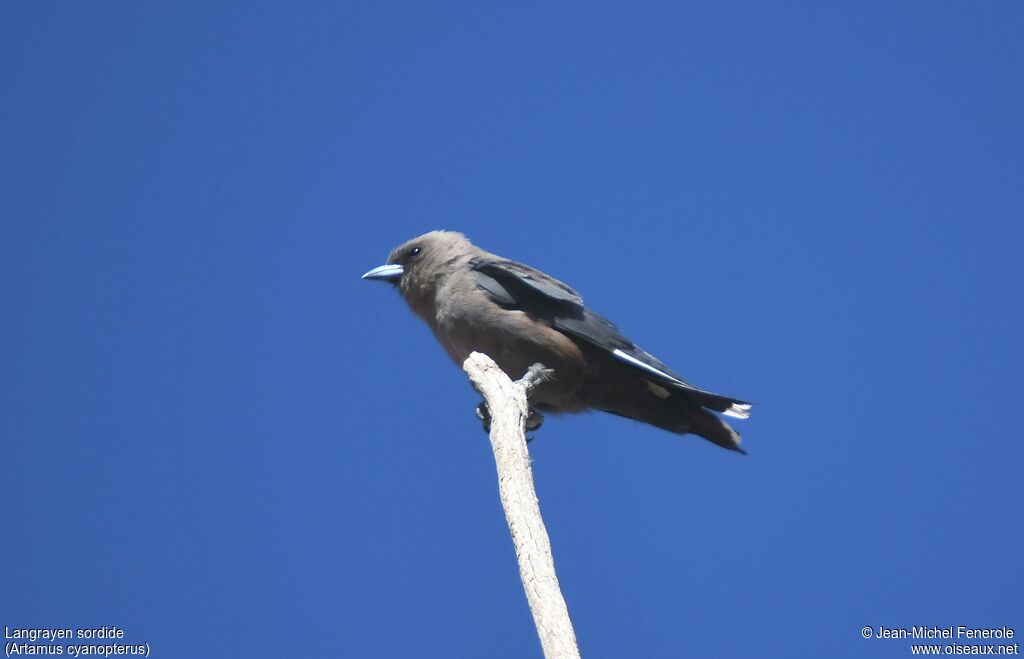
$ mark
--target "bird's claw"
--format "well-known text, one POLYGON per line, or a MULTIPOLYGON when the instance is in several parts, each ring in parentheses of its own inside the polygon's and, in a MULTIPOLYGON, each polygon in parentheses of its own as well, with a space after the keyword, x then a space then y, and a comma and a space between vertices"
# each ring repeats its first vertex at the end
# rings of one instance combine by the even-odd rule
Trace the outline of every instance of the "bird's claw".
MULTIPOLYGON (((538 431, 544 423, 544 415, 532 407, 529 410, 529 415, 526 420, 525 425, 525 430, 528 432, 538 431)), ((531 443, 535 437, 531 435, 526 435, 526 442, 527 444, 531 443)))
MULTIPOLYGON (((545 419, 543 414, 537 410, 531 407, 525 423, 525 431, 532 432, 539 430, 543 424, 545 419)), ((489 408, 485 400, 480 402, 475 409, 475 413, 477 417, 481 422, 484 430, 489 433, 491 425, 491 416, 489 408)), ((534 437, 527 437, 527 443, 531 442, 534 437)))
POLYGON ((525 426, 526 431, 535 431, 540 429, 545 420, 543 414, 531 407, 529 410, 529 415, 526 421, 525 426))
POLYGON ((484 430, 488 433, 490 432, 491 420, 491 416, 486 401, 482 401, 475 409, 476 415, 481 422, 484 430))

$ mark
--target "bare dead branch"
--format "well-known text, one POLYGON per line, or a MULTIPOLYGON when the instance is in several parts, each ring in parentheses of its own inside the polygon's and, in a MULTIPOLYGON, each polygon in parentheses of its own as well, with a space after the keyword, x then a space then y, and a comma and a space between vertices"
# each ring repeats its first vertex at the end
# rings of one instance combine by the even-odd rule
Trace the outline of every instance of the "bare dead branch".
POLYGON ((490 412, 490 438, 497 468, 500 498, 515 548, 521 579, 546 659, 571 659, 580 657, 571 621, 556 575, 550 542, 541 514, 535 490, 525 435, 526 420, 529 416, 528 393, 551 375, 553 371, 535 363, 521 380, 514 382, 486 355, 474 351, 462 365, 476 389, 482 394, 490 412))

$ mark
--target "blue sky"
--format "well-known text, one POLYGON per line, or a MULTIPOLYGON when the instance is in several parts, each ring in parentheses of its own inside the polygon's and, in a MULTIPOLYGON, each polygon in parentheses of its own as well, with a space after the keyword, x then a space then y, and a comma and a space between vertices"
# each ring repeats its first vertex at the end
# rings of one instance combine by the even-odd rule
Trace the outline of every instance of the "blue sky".
POLYGON ((436 227, 461 230, 487 249, 541 268, 577 287, 590 305, 695 384, 759 403, 741 429, 749 457, 602 414, 550 419, 531 446, 539 495, 582 651, 586 657, 909 656, 909 641, 860 639, 864 625, 1024 626, 1020 404, 1024 138, 1024 8, 1011 2, 561 4, 419 3, 8 3, 0 9, 0 257, 3 453, 0 624, 16 627, 117 625, 155 656, 522 657, 540 654, 498 502, 491 450, 472 412, 478 398, 422 325, 387 287, 358 280, 399 242, 436 227))

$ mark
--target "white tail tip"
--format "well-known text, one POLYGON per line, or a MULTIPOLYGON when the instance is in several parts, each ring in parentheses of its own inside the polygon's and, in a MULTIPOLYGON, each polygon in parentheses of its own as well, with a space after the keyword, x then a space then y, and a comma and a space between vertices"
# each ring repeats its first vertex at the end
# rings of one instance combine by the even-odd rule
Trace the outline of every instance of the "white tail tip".
POLYGON ((723 412, 724 415, 740 419, 746 419, 750 417, 751 404, 741 403, 733 403, 731 407, 723 412))

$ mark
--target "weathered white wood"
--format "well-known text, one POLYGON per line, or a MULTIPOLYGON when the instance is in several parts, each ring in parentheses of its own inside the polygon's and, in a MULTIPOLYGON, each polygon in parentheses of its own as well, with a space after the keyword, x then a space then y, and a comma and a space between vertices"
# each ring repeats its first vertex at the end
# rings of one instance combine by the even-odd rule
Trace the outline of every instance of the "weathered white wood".
POLYGON ((522 582, 546 659, 579 658, 579 654, 574 631, 555 571, 550 541, 543 522, 534 486, 529 455, 525 439, 525 424, 529 414, 527 393, 539 377, 543 377, 542 368, 535 366, 522 381, 514 382, 486 355, 474 351, 462 365, 477 390, 482 394, 490 412, 490 438, 497 468, 500 497, 515 548, 522 582))

